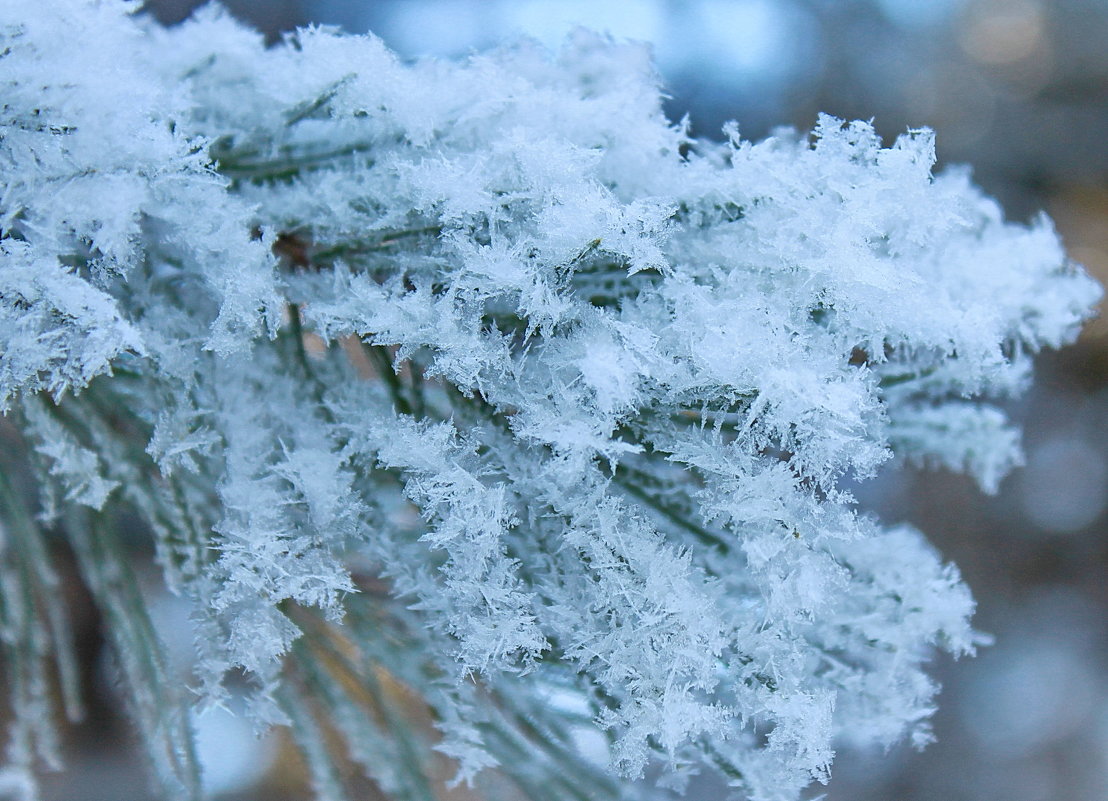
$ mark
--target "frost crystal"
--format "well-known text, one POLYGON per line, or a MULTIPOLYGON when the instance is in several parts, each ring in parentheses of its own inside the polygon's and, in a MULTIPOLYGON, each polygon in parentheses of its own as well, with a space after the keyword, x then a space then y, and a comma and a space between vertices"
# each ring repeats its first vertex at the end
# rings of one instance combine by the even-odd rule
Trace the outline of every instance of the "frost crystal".
POLYGON ((693 140, 661 114, 659 88, 645 49, 579 32, 554 56, 527 42, 458 63, 402 63, 376 39, 309 28, 271 49, 214 7, 172 31, 130 17, 125 2, 52 0, 31 6, 3 0, 0 27, 0 401, 38 473, 40 500, 30 503, 2 479, 3 631, 16 713, 6 775, 32 795, 31 768, 56 761, 41 711, 49 702, 39 665, 53 653, 66 677, 65 619, 53 602, 42 524, 65 534, 111 627, 135 714, 168 797, 200 794, 185 715, 115 532, 120 509, 147 521, 168 586, 192 601, 197 628, 197 689, 217 703, 232 672, 246 673, 258 721, 293 724, 322 797, 340 794, 343 780, 323 729, 341 735, 375 781, 396 798, 429 798, 430 747, 455 758, 462 779, 495 765, 533 799, 622 791, 573 753, 569 714, 549 698, 571 698, 608 737, 611 767, 633 778, 658 761, 672 783, 707 764, 755 801, 789 801, 829 775, 833 741, 926 742, 936 687, 920 670, 934 645, 957 654, 973 651, 972 600, 957 576, 910 527, 887 529, 855 511, 843 480, 868 478, 889 457, 968 472, 989 492, 1020 458, 1018 436, 997 404, 1025 388, 1034 352, 1072 340, 1100 289, 1064 256, 1048 220, 1014 226, 957 171, 933 175, 933 135, 921 129, 884 148, 868 124, 822 117, 812 134, 781 133, 763 142, 693 140), (431 743, 397 704, 402 695, 428 705, 442 737, 431 743))

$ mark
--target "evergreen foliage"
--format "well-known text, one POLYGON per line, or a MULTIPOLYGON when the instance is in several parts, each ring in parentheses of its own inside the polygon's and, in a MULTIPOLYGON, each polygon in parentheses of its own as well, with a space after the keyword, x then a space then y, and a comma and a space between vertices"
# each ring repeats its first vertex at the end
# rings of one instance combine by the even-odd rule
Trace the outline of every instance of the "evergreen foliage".
POLYGON ((135 720, 167 799, 201 796, 184 698, 169 671, 119 532, 123 513, 146 521, 167 586, 191 602, 196 628, 195 690, 206 704, 225 699, 229 677, 245 675, 259 724, 292 724, 322 798, 341 798, 347 756, 394 798, 429 799, 432 748, 453 757, 462 780, 495 766, 533 800, 639 793, 583 760, 572 745, 575 727, 595 726, 608 737, 612 776, 638 777, 654 762, 673 785, 706 765, 755 801, 791 801, 829 774, 833 741, 926 744, 936 686, 920 669, 933 649, 972 653, 971 594, 916 531, 859 515, 843 482, 868 478, 891 457, 970 473, 990 492, 1021 456, 1001 404, 1027 387, 1033 353, 1072 340, 1100 289, 1065 257, 1048 220, 1014 225, 958 170, 934 174, 933 134, 912 130, 886 149, 868 124, 822 117, 811 135, 784 131, 762 142, 694 140, 663 116, 647 50, 579 32, 554 56, 527 41, 457 63, 401 63, 378 39, 308 28, 273 49, 214 7, 167 31, 136 18, 117 0, 0 1, 0 401, 36 472, 33 492, 10 465, 0 475, 0 618, 13 723, 2 782, 33 799, 37 769, 55 766, 53 675, 71 716, 79 715, 67 624, 49 554, 63 536, 107 623, 135 720), (429 742, 396 705, 395 684, 426 705, 442 738, 429 742))

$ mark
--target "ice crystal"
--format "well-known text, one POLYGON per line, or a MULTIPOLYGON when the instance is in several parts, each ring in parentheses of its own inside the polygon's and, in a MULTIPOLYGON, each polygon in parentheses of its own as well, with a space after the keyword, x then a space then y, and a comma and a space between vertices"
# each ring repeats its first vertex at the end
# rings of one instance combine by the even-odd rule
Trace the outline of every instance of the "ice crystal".
POLYGON ((396 797, 428 798, 428 743, 396 707, 397 685, 427 704, 464 779, 496 764, 532 798, 617 790, 579 760, 552 694, 576 699, 609 739, 611 769, 632 778, 659 761, 672 782, 707 764, 755 801, 788 801, 829 774, 835 740, 926 743, 936 686, 920 669, 935 645, 959 655, 974 650, 969 591, 913 528, 887 528, 856 511, 843 481, 867 479, 890 457, 968 472, 989 492, 1019 459, 1018 437, 999 403, 1025 388, 1034 352, 1072 340, 1100 291, 1063 253, 1048 220, 1016 226, 958 170, 934 174, 933 134, 917 129, 884 148, 869 124, 822 117, 812 133, 782 132, 755 144, 729 126, 723 143, 695 140, 661 113, 659 84, 644 48, 577 32, 556 55, 526 41, 456 63, 399 61, 377 38, 306 28, 272 49, 215 7, 168 31, 136 18, 122 1, 52 0, 30 6, 5 0, 0 28, 0 402, 24 435, 41 487, 33 503, 3 479, 3 642, 15 676, 9 784, 24 786, 40 755, 53 762, 39 664, 55 651, 65 665, 63 620, 51 600, 42 526, 65 533, 109 625, 159 779, 174 797, 199 794, 184 715, 111 524, 113 510, 128 509, 147 521, 168 586, 191 601, 197 626, 196 689, 217 703, 231 674, 245 673, 260 722, 292 723, 324 797, 343 785, 322 730, 338 731, 378 784, 396 797))

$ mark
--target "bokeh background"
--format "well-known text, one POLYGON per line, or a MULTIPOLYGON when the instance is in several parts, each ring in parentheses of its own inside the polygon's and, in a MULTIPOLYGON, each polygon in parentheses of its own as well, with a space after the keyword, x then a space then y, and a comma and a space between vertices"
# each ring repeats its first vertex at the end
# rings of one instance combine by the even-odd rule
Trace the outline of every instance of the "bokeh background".
MULTIPOLYGON (((1052 217, 1072 257, 1108 283, 1108 0, 225 0, 232 13, 279 41, 281 33, 312 22, 377 34, 404 57, 456 57, 525 34, 555 47, 575 24, 652 43, 673 120, 689 113, 695 135, 716 138, 724 121, 736 119, 745 138, 761 138, 781 124, 810 129, 819 110, 846 118, 871 119, 888 140, 911 127, 935 128, 940 164, 971 164, 978 184, 1002 203, 1011 219, 1025 221, 1044 211, 1052 217)), ((886 753, 839 753, 826 801, 1104 801, 1108 790, 1108 320, 1091 323, 1077 346, 1040 357, 1034 391, 1010 411, 1024 425, 1027 465, 1007 479, 996 497, 985 497, 962 476, 892 469, 857 491, 862 504, 890 523, 906 519, 924 530, 945 558, 958 564, 979 602, 976 626, 996 639, 974 659, 937 661, 932 671, 944 684, 935 721, 937 742, 921 753, 898 747, 886 753)), ((111 667, 92 672, 92 719, 69 736, 71 770, 49 780, 49 799, 114 800, 148 798, 143 771, 110 695, 111 667)), ((226 800, 308 798, 288 743, 273 737, 257 741, 245 723, 228 712, 199 719, 200 745, 211 788, 226 800)), ((188 0, 150 0, 145 10, 164 24, 176 24, 199 4, 188 0)), ((188 632, 183 610, 167 597, 154 615, 172 647, 175 631, 188 632)), ((721 787, 707 783, 691 787, 689 799, 722 797, 721 787)), ((95 627, 84 636, 89 654, 99 653, 95 627)))

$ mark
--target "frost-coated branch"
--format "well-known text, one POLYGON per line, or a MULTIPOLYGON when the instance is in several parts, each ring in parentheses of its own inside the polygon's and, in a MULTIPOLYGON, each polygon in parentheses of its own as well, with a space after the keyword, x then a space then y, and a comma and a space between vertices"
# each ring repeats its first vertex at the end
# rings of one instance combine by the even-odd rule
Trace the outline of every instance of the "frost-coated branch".
POLYGON ((217 703, 229 671, 246 672, 259 721, 293 724, 323 797, 342 792, 320 726, 340 733, 377 783, 398 798, 429 798, 429 744, 392 706, 380 677, 405 686, 427 705, 463 779, 496 765, 532 798, 622 792, 573 754, 572 726, 596 725, 608 734, 611 768, 634 778, 658 760, 672 782, 707 764, 756 801, 792 801, 811 781, 828 779, 833 740, 926 743, 936 687, 920 670, 933 647, 972 653, 970 593, 912 528, 886 528, 855 512, 842 480, 868 477, 891 456, 968 472, 989 492, 1019 459, 1018 435, 996 403, 1025 388, 1034 352, 1072 340, 1100 289, 1065 257, 1048 220, 1015 226, 957 170, 935 175, 932 133, 914 130, 884 149, 868 124, 822 117, 811 135, 783 133, 760 143, 696 141, 665 119, 647 50, 579 32, 555 56, 528 42, 456 63, 402 63, 376 39, 310 28, 272 49, 213 7, 170 31, 131 17, 122 1, 52 0, 32 6, 0 2, 0 401, 32 452, 41 498, 2 493, 3 630, 16 713, 7 769, 33 792, 32 770, 54 753, 36 712, 49 702, 35 673, 52 652, 67 664, 57 609, 21 605, 6 576, 15 569, 32 599, 50 592, 41 539, 47 529, 66 533, 126 659, 135 708, 166 791, 183 798, 200 794, 182 717, 128 570, 102 530, 115 507, 137 511, 149 524, 168 585, 191 601, 198 627, 196 689, 217 703))

